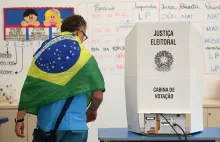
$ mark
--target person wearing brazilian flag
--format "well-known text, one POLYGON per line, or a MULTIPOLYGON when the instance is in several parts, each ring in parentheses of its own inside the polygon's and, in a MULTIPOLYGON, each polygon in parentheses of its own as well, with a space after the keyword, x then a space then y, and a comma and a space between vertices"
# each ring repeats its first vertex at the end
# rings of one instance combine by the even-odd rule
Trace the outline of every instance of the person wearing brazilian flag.
POLYGON ((34 55, 21 91, 21 94, 19 103, 17 116, 15 119, 16 124, 15 129, 16 135, 19 137, 24 137, 24 118, 26 113, 37 115, 37 121, 36 128, 37 128, 44 132, 48 132, 54 129, 56 121, 67 99, 74 96, 72 101, 63 118, 56 132, 56 142, 61 140, 67 142, 87 142, 88 130, 87 123, 90 122, 95 121, 97 116, 97 111, 103 99, 103 94, 105 91, 105 84, 103 76, 93 55, 86 49, 82 43, 87 39, 86 32, 87 23, 82 16, 74 14, 66 18, 62 23, 60 35, 51 39, 44 41, 41 46, 34 55))

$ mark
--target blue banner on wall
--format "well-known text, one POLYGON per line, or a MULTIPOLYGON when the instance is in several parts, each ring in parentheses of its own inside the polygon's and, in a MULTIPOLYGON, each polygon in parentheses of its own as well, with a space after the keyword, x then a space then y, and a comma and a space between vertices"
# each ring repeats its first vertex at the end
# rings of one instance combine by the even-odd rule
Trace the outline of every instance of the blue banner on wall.
POLYGON ((62 24, 62 21, 67 17, 73 14, 74 14, 74 8, 54 7, 38 7, 40 8, 32 7, 22 7, 17 8, 4 8, 4 40, 12 41, 39 40, 45 40, 51 38, 52 38, 60 33, 60 29, 62 24))

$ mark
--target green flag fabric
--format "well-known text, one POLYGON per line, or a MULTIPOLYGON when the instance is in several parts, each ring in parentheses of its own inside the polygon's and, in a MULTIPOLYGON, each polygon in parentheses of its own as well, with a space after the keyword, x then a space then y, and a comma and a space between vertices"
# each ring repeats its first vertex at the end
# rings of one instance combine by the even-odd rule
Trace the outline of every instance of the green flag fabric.
POLYGON ((82 44, 78 37, 68 32, 65 32, 60 35, 50 40, 45 41, 41 46, 36 52, 31 63, 29 70, 22 88, 18 110, 25 110, 31 114, 37 115, 38 109, 40 106, 55 102, 66 98, 84 93, 87 93, 87 106, 91 101, 91 92, 96 90, 100 90, 105 91, 105 84, 104 79, 96 61, 94 57, 82 44))

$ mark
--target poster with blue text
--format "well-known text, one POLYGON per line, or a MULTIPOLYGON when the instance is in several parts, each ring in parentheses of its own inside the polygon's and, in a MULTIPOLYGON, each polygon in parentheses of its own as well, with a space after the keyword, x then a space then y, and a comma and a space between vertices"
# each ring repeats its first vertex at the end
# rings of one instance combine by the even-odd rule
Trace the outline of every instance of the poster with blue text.
POLYGON ((46 40, 52 38, 56 36, 60 33, 60 29, 62 24, 62 21, 67 17, 73 14, 74 14, 74 8, 58 7, 23 7, 15 8, 17 7, 13 8, 4 8, 4 40, 11 41, 21 41, 46 40))

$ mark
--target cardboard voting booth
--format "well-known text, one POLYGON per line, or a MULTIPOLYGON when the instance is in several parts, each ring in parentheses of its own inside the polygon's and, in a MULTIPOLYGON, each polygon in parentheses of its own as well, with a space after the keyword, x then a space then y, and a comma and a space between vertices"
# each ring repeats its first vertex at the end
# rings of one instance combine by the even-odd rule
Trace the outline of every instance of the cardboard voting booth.
MULTIPOLYGON (((135 24, 135 25, 127 36, 125 42, 125 84, 126 106, 128 127, 129 131, 137 133, 153 133, 158 134, 175 133, 171 126, 167 124, 167 120, 172 126, 174 123, 181 126, 185 132, 190 133, 198 132, 203 130, 203 112, 202 107, 203 85, 204 61, 203 39, 201 34, 197 30, 190 22, 176 22, 172 23, 166 22, 140 22, 135 24)), ((183 133, 179 127, 175 126, 174 127, 178 133, 183 133)))

